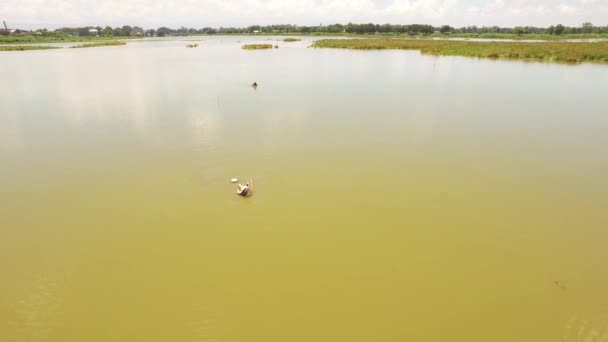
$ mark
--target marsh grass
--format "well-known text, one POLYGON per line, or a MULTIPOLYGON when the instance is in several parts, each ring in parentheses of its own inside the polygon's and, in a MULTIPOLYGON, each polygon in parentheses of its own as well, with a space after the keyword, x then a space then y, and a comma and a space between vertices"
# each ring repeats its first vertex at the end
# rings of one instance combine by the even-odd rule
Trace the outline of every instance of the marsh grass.
POLYGON ((582 42, 578 43, 560 42, 541 42, 535 43, 513 42, 484 42, 432 40, 382 39, 323 39, 315 42, 312 46, 318 48, 334 48, 368 50, 389 49, 418 50, 423 54, 451 56, 459 56, 498 59, 513 59, 548 62, 577 63, 585 62, 608 63, 608 42, 596 42, 592 43, 582 42))
POLYGON ((14 35, 4 36, 0 35, 0 44, 23 44, 46 43, 76 42, 85 42, 112 41, 128 39, 142 39, 138 37, 130 37, 117 36, 107 37, 99 36, 101 37, 91 36, 47 36, 49 37, 30 35, 14 35))
POLYGON ((126 42, 118 41, 106 41, 102 42, 98 42, 85 44, 72 46, 71 48, 87 48, 96 47, 111 46, 115 46, 126 45, 126 42))
MULTIPOLYGON (((454 38, 477 39, 496 39, 519 40, 532 40, 555 41, 560 41, 574 39, 574 40, 589 39, 608 39, 608 34, 567 34, 561 35, 539 34, 522 34, 520 35, 512 33, 455 33, 447 35, 438 33, 435 33, 427 37, 440 38, 454 38)), ((418 37, 425 37, 422 35, 414 35, 418 37)))
POLYGON ((282 42, 297 42, 302 40, 298 38, 286 38, 282 40, 284 41, 282 42))
POLYGON ((242 46, 242 49, 247 50, 270 49, 272 49, 274 45, 270 44, 248 44, 242 46))
POLYGON ((0 45, 0 51, 16 51, 37 50, 44 50, 55 49, 59 49, 62 47, 48 46, 32 46, 28 45, 8 46, 4 46, 0 45))

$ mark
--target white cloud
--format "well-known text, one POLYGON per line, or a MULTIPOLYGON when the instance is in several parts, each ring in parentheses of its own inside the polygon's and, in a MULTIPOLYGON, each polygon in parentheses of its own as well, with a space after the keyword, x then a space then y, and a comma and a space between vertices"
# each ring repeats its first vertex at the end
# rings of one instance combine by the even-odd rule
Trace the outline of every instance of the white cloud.
POLYGON ((559 11, 563 14, 568 15, 572 15, 576 14, 580 12, 580 9, 575 6, 562 4, 558 6, 559 11))
POLYGON ((356 22, 449 24, 454 26, 471 25, 499 25, 503 26, 530 25, 542 26, 559 23, 576 26, 585 21, 590 21, 598 25, 608 25, 608 0, 483 0, 479 1, 463 0, 184 0, 178 1, 170 0, 1 0, 0 13, 9 25, 27 28, 44 26, 81 25, 137 25, 148 27, 169 26, 173 27, 186 26, 198 27, 209 26, 245 26, 255 24, 288 23, 303 25, 356 22))

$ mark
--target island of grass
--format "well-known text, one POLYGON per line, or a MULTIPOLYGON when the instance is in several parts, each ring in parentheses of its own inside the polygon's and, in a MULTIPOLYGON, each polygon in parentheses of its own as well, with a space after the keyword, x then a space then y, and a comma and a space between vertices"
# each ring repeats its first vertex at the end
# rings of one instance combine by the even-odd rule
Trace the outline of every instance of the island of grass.
POLYGON ((419 50, 422 54, 452 56, 459 56, 496 59, 500 58, 547 62, 578 63, 585 62, 608 63, 608 42, 581 42, 577 43, 563 42, 484 42, 462 41, 433 40, 383 39, 323 39, 315 42, 312 46, 318 48, 334 48, 367 50, 390 49, 419 50))
POLYGON ((301 41, 301 39, 297 38, 286 38, 282 40, 285 42, 294 42, 301 41))
POLYGON ((270 49, 272 49, 274 45, 270 44, 248 44, 242 46, 242 49, 247 50, 270 49))
POLYGON ((16 51, 37 50, 41 50, 58 49, 62 47, 50 46, 32 46, 28 45, 8 46, 4 46, 0 45, 0 51, 16 51))
POLYGON ((104 42, 99 42, 84 44, 72 46, 71 48, 87 48, 96 47, 111 46, 115 46, 126 45, 126 42, 118 41, 102 41, 104 42))

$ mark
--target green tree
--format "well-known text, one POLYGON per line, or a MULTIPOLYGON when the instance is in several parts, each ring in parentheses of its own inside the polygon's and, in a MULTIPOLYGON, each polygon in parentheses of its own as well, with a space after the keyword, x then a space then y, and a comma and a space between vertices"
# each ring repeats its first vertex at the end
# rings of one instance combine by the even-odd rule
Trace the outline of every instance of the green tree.
POLYGON ((121 28, 121 33, 120 31, 121 36, 131 36, 133 29, 131 26, 126 25, 121 28))
POLYGON ((442 33, 444 34, 452 32, 454 30, 451 26, 447 25, 442 25, 440 29, 440 33, 442 33))
POLYGON ((586 22, 582 24, 581 32, 584 33, 593 33, 594 29, 593 24, 589 22, 586 22))
POLYGON ((327 32, 334 33, 338 33, 343 32, 344 28, 344 26, 340 24, 331 24, 333 25, 328 25, 326 28, 327 32))
POLYGON ((80 36, 88 36, 89 34, 89 27, 80 27, 82 28, 78 28, 77 33, 80 36))
POLYGON ((166 27, 161 27, 156 30, 156 32, 157 36, 162 37, 169 35, 172 33, 172 30, 166 27))
POLYGON ((388 24, 384 24, 379 27, 378 31, 384 33, 394 32, 392 25, 387 23, 388 24))
POLYGON ((554 34, 556 35, 560 35, 564 33, 565 29, 565 27, 563 25, 559 24, 556 26, 555 27, 554 34))
POLYGON ((132 35, 144 36, 144 29, 140 27, 136 26, 134 26, 132 30, 132 35))
POLYGON ((101 34, 105 36, 113 36, 113 29, 111 27, 107 26, 101 30, 101 34))

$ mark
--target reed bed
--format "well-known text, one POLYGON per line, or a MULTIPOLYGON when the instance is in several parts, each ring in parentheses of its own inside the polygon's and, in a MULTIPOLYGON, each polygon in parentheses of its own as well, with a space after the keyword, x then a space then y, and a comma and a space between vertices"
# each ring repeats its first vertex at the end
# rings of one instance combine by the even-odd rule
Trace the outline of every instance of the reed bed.
POLYGON ((0 51, 18 51, 35 50, 39 50, 58 49, 62 47, 48 46, 33 46, 29 45, 9 46, 4 46, 0 45, 0 51))
POLYGON ((316 41, 312 46, 316 48, 334 48, 368 50, 390 49, 419 50, 423 54, 449 56, 459 56, 498 59, 513 59, 548 62, 577 63, 587 62, 600 63, 608 63, 608 42, 579 42, 575 43, 567 42, 486 42, 431 40, 385 39, 326 39, 316 41))
POLYGON ((274 45, 270 44, 248 44, 242 46, 242 49, 247 50, 251 50, 268 49, 272 49, 274 45))
POLYGON ((109 37, 101 36, 47 36, 25 35, 12 35, 6 36, 0 35, 0 44, 26 44, 49 43, 74 42, 87 42, 112 41, 130 39, 141 39, 140 37, 124 36, 113 36, 109 37))
POLYGON ((126 45, 126 42, 118 41, 106 41, 102 42, 98 42, 85 44, 72 46, 71 48, 87 48, 96 47, 111 46, 115 46, 126 45))

